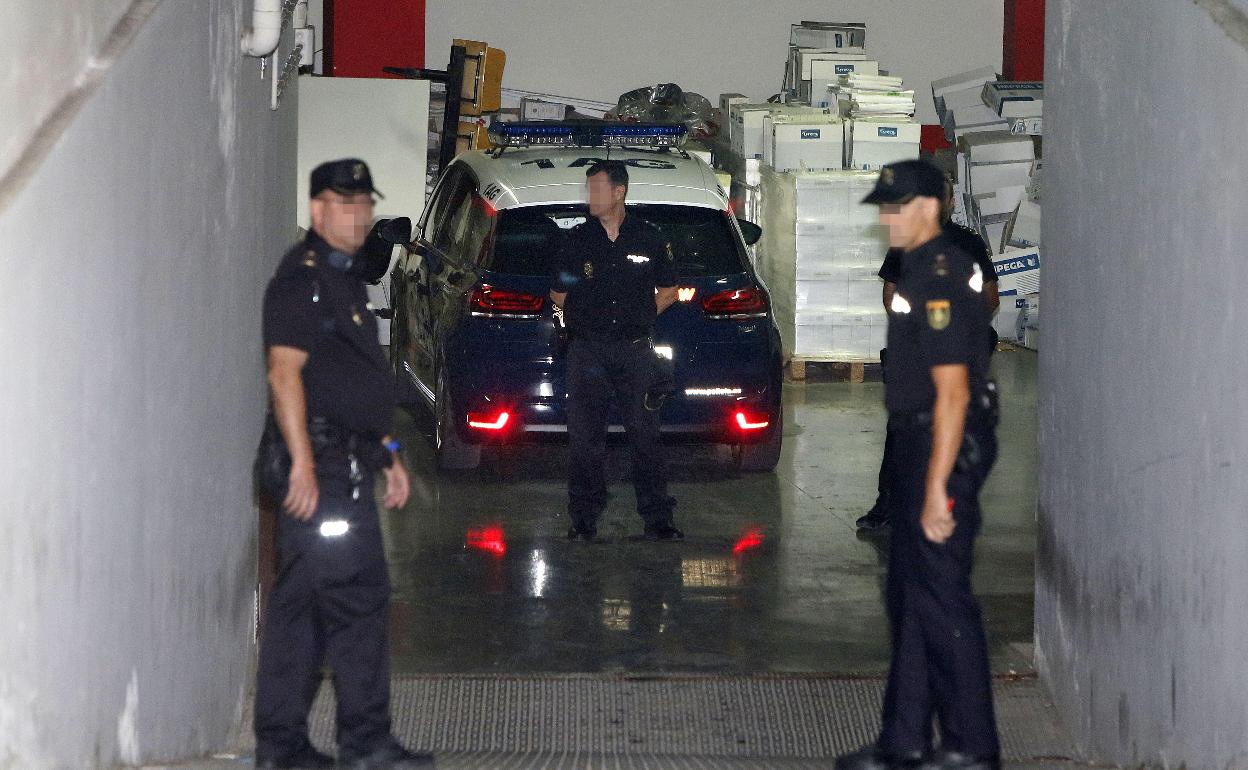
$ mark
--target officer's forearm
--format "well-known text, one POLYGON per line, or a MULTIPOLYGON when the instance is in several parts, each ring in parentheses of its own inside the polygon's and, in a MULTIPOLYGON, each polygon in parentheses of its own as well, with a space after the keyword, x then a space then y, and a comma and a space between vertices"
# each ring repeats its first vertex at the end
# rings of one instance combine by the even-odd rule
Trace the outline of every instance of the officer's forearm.
POLYGON ((293 466, 314 465, 313 453, 307 427, 306 401, 301 372, 287 368, 270 367, 268 378, 273 402, 274 415, 291 456, 293 466))
POLYGON ((564 307, 567 297, 567 292, 557 292, 551 289, 549 296, 554 304, 560 307, 564 307))
POLYGON ((885 281, 883 285, 883 290, 882 294, 883 304, 886 312, 891 312, 892 301, 896 290, 896 283, 885 281))
POLYGON ((933 366, 932 375, 936 390, 936 397, 933 409, 932 447, 927 476, 927 495, 944 495, 962 443, 966 415, 970 399, 968 369, 964 364, 933 366))
POLYGON ((657 314, 661 314, 673 304, 676 303, 678 292, 676 287, 666 287, 657 289, 655 297, 657 314))

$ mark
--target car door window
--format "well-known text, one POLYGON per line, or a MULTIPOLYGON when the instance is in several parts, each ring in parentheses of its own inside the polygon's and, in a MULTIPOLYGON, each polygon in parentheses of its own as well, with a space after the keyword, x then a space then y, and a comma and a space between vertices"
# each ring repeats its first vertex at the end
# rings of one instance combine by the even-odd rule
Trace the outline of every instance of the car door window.
POLYGON ((460 165, 454 165, 447 173, 430 197, 420 224, 420 236, 427 242, 432 242, 435 233, 445 217, 448 201, 453 194, 460 180, 465 173, 460 165))
POLYGON ((457 179, 446 181, 454 182, 445 201, 445 206, 438 221, 434 223, 434 228, 430 240, 433 246, 445 256, 449 256, 456 241, 456 234, 462 230, 471 204, 473 181, 467 173, 459 175, 457 179))
POLYGON ((457 210, 452 223, 448 255, 454 260, 466 267, 480 264, 484 255, 489 253, 494 225, 496 219, 494 209, 484 198, 474 192, 466 198, 465 203, 457 210))

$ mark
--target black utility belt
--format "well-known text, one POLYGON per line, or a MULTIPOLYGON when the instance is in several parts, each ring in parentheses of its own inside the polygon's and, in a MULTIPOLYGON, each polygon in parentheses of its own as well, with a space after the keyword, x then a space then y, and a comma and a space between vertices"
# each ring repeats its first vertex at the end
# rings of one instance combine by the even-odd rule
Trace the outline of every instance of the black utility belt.
POLYGON ((346 455, 355 457, 369 471, 377 472, 389 467, 392 461, 392 457, 388 449, 381 443, 379 438, 363 433, 349 430, 336 425, 321 417, 311 417, 308 422, 308 430, 313 450, 314 456, 320 456, 323 452, 336 450, 346 455))

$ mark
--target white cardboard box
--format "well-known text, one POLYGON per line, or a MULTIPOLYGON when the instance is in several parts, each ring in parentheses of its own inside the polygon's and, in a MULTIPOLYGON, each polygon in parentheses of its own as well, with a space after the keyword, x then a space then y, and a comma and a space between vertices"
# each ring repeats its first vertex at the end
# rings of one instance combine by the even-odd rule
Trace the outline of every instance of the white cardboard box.
POLYGON ((730 120, 732 108, 737 105, 750 102, 749 98, 742 94, 736 93, 722 93, 719 98, 719 105, 724 121, 730 120))
POLYGON ((1008 130, 1014 135, 1043 136, 1043 117, 1031 117, 1027 118, 1020 117, 1007 119, 1008 130))
MULTIPOLYGON (((797 80, 811 80, 813 64, 816 61, 851 63, 865 61, 865 56, 857 56, 835 51, 824 51, 805 49, 795 49, 794 54, 794 72, 798 75, 797 80)), ((875 67, 878 75, 878 62, 875 67)))
POLYGON ((791 25, 790 44, 798 47, 828 50, 861 49, 865 46, 866 25, 862 23, 844 23, 804 21, 800 24, 791 25))
POLYGON ((980 134, 973 137, 967 137, 959 142, 959 152, 967 153, 970 164, 978 164, 1004 162, 1035 161, 1035 144, 1030 137, 1013 135, 1005 131, 980 134))
POLYGON ((737 108, 738 119, 734 124, 733 131, 734 151, 744 158, 765 158, 767 139, 766 135, 767 123, 770 116, 783 114, 794 115, 804 114, 811 115, 823 115, 828 113, 823 109, 806 105, 788 104, 765 104, 755 109, 755 105, 742 105, 737 108), (738 133, 740 138, 738 145, 738 133))
POLYGON ((844 75, 854 74, 874 76, 879 76, 879 61, 867 60, 849 61, 818 59, 810 62, 810 75, 809 80, 823 79, 833 81, 844 75))
POLYGON ((1020 311, 1026 308, 1026 296, 1040 291, 1040 252, 1039 248, 1024 249, 1006 249, 992 261, 998 277, 1001 304, 993 325, 1002 340, 1020 342, 1017 322, 1020 311))
POLYGON ((856 170, 875 171, 890 163, 919 158, 921 124, 912 122, 888 122, 864 120, 854 120, 851 126, 851 137, 846 168, 856 170))
POLYGON ((1005 242, 1009 247, 1024 248, 1039 246, 1041 236, 1041 204, 1025 199, 1022 200, 1007 226, 1005 236, 1005 242))
POLYGON ((771 118, 772 131, 768 141, 767 163, 778 171, 804 170, 842 170, 844 161, 844 125, 839 117, 831 115, 820 116, 776 115, 771 118))
POLYGON ((985 83, 981 94, 983 103, 999 115, 1006 118, 1017 117, 1040 117, 1043 113, 1044 87, 1042 82, 1032 81, 1000 81, 985 83))
POLYGON ((985 82, 997 80, 996 67, 986 66, 970 71, 956 74, 932 81, 933 97, 940 97, 951 91, 958 91, 970 88, 981 88, 985 82))

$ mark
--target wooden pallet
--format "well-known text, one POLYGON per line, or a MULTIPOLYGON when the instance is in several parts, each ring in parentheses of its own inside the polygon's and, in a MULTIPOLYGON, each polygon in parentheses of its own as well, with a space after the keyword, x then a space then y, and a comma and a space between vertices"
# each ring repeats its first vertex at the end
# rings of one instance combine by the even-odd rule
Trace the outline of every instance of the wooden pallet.
POLYGON ((807 378, 807 365, 818 365, 831 371, 834 380, 861 383, 865 381, 865 375, 868 366, 878 366, 878 362, 856 361, 841 361, 794 357, 789 362, 786 368, 786 379, 793 382, 804 382, 807 378))

